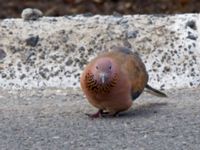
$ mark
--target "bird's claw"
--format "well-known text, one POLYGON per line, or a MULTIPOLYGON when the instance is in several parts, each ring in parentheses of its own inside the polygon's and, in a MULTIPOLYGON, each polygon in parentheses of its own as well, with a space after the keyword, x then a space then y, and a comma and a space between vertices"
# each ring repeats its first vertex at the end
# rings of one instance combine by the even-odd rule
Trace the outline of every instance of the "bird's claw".
POLYGON ((85 115, 86 115, 91 118, 93 119, 102 117, 103 116, 99 113, 91 114, 86 113, 85 115))
POLYGON ((93 119, 97 118, 108 117, 116 117, 120 114, 118 112, 114 113, 104 112, 103 110, 99 110, 99 111, 93 114, 90 114, 86 113, 87 116, 93 119))

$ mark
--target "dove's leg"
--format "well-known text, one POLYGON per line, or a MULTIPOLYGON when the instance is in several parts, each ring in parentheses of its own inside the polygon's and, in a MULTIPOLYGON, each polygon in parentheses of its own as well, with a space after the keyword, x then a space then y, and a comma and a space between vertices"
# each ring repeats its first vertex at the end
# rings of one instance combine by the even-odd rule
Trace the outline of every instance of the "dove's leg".
POLYGON ((102 112, 101 116, 102 114, 102 117, 117 117, 118 116, 120 112, 102 112))
POLYGON ((120 112, 114 112, 116 113, 112 114, 113 117, 117 117, 118 116, 120 112))
POLYGON ((105 112, 101 109, 99 109, 96 113, 92 114, 85 114, 91 118, 95 118, 106 117, 117 117, 119 113, 120 112, 105 112))
POLYGON ((97 118, 102 117, 102 116, 104 113, 102 109, 99 109, 96 113, 92 114, 85 114, 91 118, 97 118))

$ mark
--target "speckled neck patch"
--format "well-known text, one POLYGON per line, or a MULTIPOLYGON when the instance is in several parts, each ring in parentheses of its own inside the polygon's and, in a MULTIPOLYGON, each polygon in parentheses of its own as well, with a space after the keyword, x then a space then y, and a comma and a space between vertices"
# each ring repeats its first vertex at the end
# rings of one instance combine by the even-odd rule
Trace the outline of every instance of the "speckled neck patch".
POLYGON ((111 89, 116 86, 117 80, 118 80, 118 76, 119 75, 115 74, 111 81, 105 84, 100 84, 96 82, 98 81, 94 79, 94 75, 91 73, 87 73, 85 77, 85 80, 87 89, 95 93, 102 94, 106 94, 110 93, 111 89))

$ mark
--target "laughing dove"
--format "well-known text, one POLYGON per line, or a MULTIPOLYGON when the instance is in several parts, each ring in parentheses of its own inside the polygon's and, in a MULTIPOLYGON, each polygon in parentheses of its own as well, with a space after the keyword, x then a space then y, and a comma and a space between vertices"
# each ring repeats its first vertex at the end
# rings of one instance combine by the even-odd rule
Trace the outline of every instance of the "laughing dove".
POLYGON ((147 84, 148 80, 148 75, 144 64, 140 58, 138 54, 133 52, 127 48, 119 47, 115 47, 112 51, 103 53, 99 55, 90 62, 85 68, 82 74, 80 79, 81 87, 87 98, 90 104, 97 108, 98 108, 98 112, 94 114, 87 114, 93 118, 109 115, 110 116, 114 116, 120 112, 124 111, 128 109, 132 106, 132 102, 143 92, 144 88, 146 88, 158 96, 165 97, 167 96, 165 94, 153 88, 147 84))

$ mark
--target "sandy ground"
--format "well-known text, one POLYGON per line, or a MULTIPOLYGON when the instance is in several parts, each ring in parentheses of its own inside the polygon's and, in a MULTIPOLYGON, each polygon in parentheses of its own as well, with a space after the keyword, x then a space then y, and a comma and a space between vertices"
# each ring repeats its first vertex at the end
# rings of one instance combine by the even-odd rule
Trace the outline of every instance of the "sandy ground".
POLYGON ((16 150, 33 149, 56 150, 77 149, 99 149, 101 150, 110 149, 151 150, 172 150, 187 149, 200 150, 200 89, 186 89, 177 91, 173 90, 166 92, 170 96, 167 98, 159 98, 145 93, 136 101, 131 109, 123 113, 118 118, 103 118, 91 120, 83 113, 91 113, 97 111, 88 104, 80 91, 69 90, 64 91, 60 90, 12 91, 6 92, 1 90, 0 103, 0 149, 16 150))

